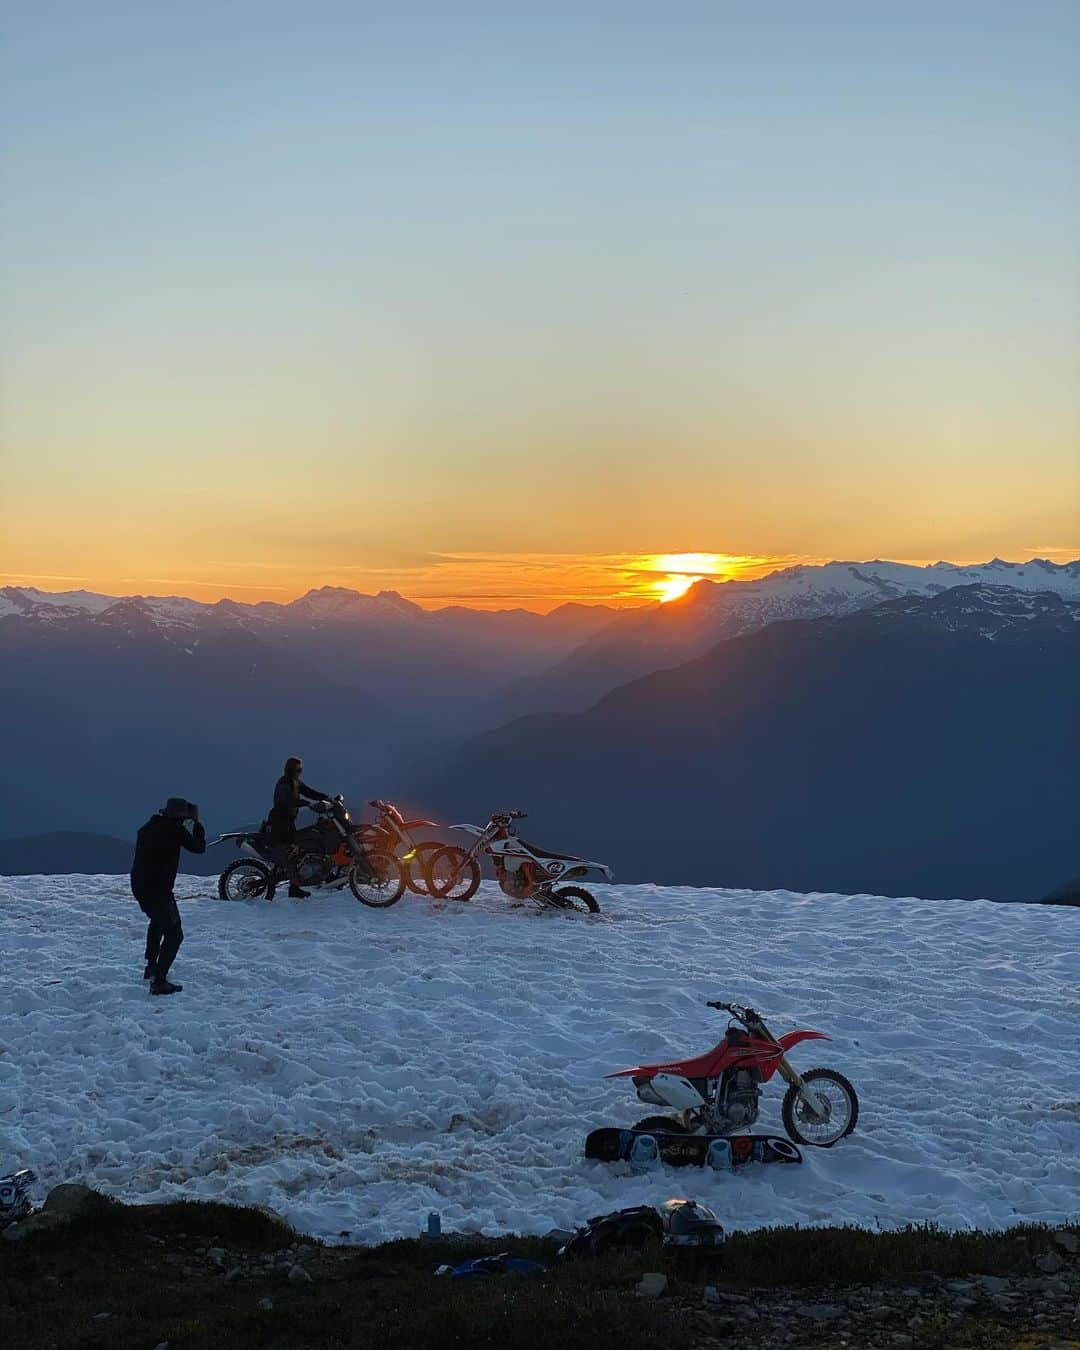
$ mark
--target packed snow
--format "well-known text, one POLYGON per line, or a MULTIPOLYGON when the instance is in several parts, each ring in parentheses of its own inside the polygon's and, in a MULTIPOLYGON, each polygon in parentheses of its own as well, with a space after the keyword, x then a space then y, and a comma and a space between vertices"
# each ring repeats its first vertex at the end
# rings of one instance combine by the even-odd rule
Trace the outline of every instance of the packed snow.
MULTIPOLYGON (((185 992, 152 999, 141 979, 144 921, 121 877, 0 878, 0 1171, 31 1165, 45 1187, 76 1178, 131 1202, 199 1198, 268 1205, 310 1235, 371 1241, 416 1234, 429 1210, 440 1210, 444 1228, 543 1233, 622 1206, 687 1195, 712 1205, 729 1228, 850 1222, 877 1228, 928 1220, 953 1228, 1075 1219, 1080 1208, 1080 925, 1076 911, 1056 907, 600 885, 601 916, 543 914, 514 906, 488 883, 469 905, 407 897, 389 911, 368 911, 347 896, 228 904, 213 898, 213 881, 187 877, 177 887, 188 937, 173 971, 185 992), (798 1065, 831 1064, 854 1080, 863 1108, 856 1133, 832 1150, 806 1149, 803 1167, 753 1165, 737 1173, 662 1168, 640 1175, 582 1158, 586 1131, 653 1113, 611 1069, 705 1051, 721 1034, 725 1019, 703 1007, 707 998, 752 1002, 778 1032, 798 1024, 830 1032, 835 1040, 797 1047, 798 1065)), ((781 1087, 773 1080, 756 1129, 780 1133, 781 1087)))

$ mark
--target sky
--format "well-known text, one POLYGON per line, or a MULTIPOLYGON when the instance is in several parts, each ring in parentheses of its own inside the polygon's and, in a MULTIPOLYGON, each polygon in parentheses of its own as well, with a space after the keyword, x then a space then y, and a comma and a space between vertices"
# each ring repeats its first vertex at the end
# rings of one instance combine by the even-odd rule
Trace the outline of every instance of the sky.
POLYGON ((3 23, 0 157, 0 583, 282 600, 324 583, 399 590, 426 603, 549 606, 571 598, 629 603, 676 591, 683 575, 753 575, 797 559, 888 557, 924 561, 1080 556, 1080 8, 1073 0, 771 3, 349 3, 228 0, 161 5, 14 0, 3 23))

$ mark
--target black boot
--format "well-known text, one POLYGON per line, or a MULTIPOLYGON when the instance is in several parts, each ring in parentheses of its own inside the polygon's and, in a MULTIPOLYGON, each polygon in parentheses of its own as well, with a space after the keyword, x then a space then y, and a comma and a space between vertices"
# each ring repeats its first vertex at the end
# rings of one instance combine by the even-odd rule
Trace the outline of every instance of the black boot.
POLYGON ((304 890, 298 885, 294 883, 289 888, 288 893, 288 897, 293 899, 304 898, 309 898, 310 893, 304 890))
POLYGON ((150 986, 150 991, 151 995, 168 995, 177 993, 182 991, 183 986, 177 983, 170 982, 167 978, 155 975, 150 986))

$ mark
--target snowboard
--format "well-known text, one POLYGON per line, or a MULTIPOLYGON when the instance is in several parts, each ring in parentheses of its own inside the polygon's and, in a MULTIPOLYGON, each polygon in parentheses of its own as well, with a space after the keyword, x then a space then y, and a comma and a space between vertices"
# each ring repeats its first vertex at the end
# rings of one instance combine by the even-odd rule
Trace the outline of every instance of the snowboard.
POLYGON ((746 1134, 729 1136, 650 1132, 609 1127, 592 1130, 585 1142, 585 1158, 607 1162, 625 1160, 646 1166, 657 1161, 674 1166, 709 1166, 719 1170, 735 1169, 751 1162, 770 1163, 802 1163, 802 1156, 798 1147, 785 1137, 746 1134))

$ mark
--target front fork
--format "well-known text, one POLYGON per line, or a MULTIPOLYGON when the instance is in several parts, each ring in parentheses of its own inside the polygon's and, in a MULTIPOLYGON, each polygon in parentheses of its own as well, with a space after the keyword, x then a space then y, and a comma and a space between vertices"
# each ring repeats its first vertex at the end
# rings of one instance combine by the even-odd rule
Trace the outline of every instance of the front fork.
POLYGON ((812 1088, 808 1087, 801 1075, 792 1066, 785 1055, 781 1057, 776 1070, 789 1086, 796 1088, 799 1095, 814 1115, 820 1119, 824 1117, 826 1112, 826 1106, 812 1088))

